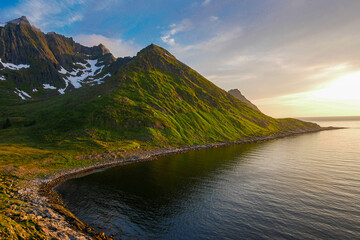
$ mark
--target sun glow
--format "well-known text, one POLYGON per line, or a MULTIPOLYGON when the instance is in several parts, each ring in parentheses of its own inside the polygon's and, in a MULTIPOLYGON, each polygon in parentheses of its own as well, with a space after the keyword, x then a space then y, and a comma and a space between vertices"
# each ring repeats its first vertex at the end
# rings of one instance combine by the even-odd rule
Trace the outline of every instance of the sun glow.
POLYGON ((277 117, 286 117, 290 116, 294 117, 305 116, 356 116, 360 115, 360 71, 345 74, 325 84, 319 89, 311 91, 292 94, 269 99, 261 99, 253 102, 266 112, 270 113, 277 117))
POLYGON ((336 79, 328 84, 328 86, 322 89, 311 92, 311 97, 330 100, 360 100, 360 72, 357 72, 353 73, 347 74, 336 79))

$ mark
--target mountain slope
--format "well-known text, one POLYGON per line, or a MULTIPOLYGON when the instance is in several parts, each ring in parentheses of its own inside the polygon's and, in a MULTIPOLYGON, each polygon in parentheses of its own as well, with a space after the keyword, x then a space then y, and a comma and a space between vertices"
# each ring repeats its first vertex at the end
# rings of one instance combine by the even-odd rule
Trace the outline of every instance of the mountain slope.
POLYGON ((110 77, 113 69, 112 64, 117 65, 119 61, 115 64, 116 60, 106 47, 101 44, 93 47, 86 47, 74 42, 74 40, 52 32, 46 34, 29 23, 25 16, 9 22, 0 29, 0 88, 1 102, 9 104, 37 98, 41 98, 65 93, 77 88, 101 83, 110 77))
POLYGON ((232 89, 227 92, 242 102, 246 104, 253 109, 260 112, 260 111, 256 105, 255 105, 250 101, 243 95, 241 93, 238 89, 232 89))
MULTIPOLYGON (((318 125, 294 119, 275 119, 265 115, 216 86, 191 68, 179 61, 166 50, 153 44, 143 49, 136 56, 115 59, 105 46, 85 47, 66 37, 53 33, 44 34, 29 23, 23 16, 0 27, 0 167, 0 187, 4 190, 0 195, 0 201, 6 211, 0 211, 0 238, 12 239, 27 238, 43 239, 44 225, 37 225, 37 220, 23 217, 27 205, 12 197, 18 192, 12 189, 13 181, 19 182, 23 179, 36 178, 60 170, 91 165, 106 160, 126 158, 148 154, 153 151, 161 153, 164 148, 181 147, 191 145, 235 141, 257 137, 321 129, 318 125), (13 205, 17 211, 13 211, 13 205)), ((62 206, 56 205, 56 211, 61 211, 62 206)), ((73 218, 72 214, 67 210, 62 210, 68 214, 73 218)), ((57 235, 57 231, 51 226, 52 231, 57 235)), ((24 186, 30 182, 21 181, 24 186)))
POLYGON ((318 128, 316 124, 308 123, 293 119, 278 120, 265 115, 247 103, 238 100, 206 79, 198 73, 178 60, 166 50, 153 44, 143 49, 134 57, 115 59, 103 45, 90 48, 82 46, 71 39, 54 33, 44 34, 33 26, 23 17, 0 28, 2 45, 0 53, 4 68, 0 71, 8 80, 2 81, 11 85, 0 85, 0 98, 2 107, 0 113, 0 122, 4 129, 0 133, 5 136, 0 142, 19 144, 30 142, 32 146, 45 145, 56 149, 60 146, 78 151, 100 151, 116 150, 125 146, 177 146, 231 141, 275 134, 291 131, 318 128), (98 84, 85 83, 97 80, 97 76, 102 76, 98 84), (27 90, 35 87, 38 90, 30 95, 27 90), (17 101, 10 101, 9 93, 16 97, 17 101), (48 66, 43 68, 33 68, 38 64, 48 66))
POLYGON ((161 146, 188 145, 232 141, 254 137, 270 135, 295 130, 317 128, 317 124, 307 123, 293 119, 277 120, 267 116, 236 99, 178 60, 167 51, 155 45, 151 45, 141 51, 132 59, 128 63, 117 69, 112 78, 102 84, 88 88, 83 88, 64 95, 10 107, 2 115, 2 121, 5 125, 6 118, 15 123, 7 130, 16 129, 34 142, 45 142, 60 145, 77 143, 79 147, 87 148, 91 146, 99 151, 119 148, 126 142, 136 143, 142 145, 161 146))

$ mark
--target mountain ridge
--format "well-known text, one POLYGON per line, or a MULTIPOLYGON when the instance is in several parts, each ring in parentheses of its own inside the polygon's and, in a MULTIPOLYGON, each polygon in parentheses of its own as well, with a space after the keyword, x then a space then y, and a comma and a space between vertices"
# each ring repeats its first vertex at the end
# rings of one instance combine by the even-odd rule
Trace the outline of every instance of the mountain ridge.
POLYGON ((236 89, 232 89, 227 92, 242 102, 246 104, 253 109, 257 111, 261 112, 257 106, 255 105, 244 96, 240 91, 241 90, 236 89))
MULTIPOLYGON (((253 108, 245 101, 241 101, 222 89, 182 62, 165 49, 153 44, 144 48, 133 57, 115 58, 105 46, 86 47, 76 43, 73 39, 54 33, 45 34, 31 25, 23 23, 24 19, 0 28, 0 167, 0 187, 8 192, 18 194, 12 187, 13 181, 28 185, 29 181, 18 179, 36 179, 67 169, 78 169, 87 166, 111 166, 106 164, 113 160, 120 162, 143 159, 163 153, 177 152, 182 149, 195 149, 212 146, 222 146, 228 143, 236 143, 270 139, 294 134, 322 130, 317 124, 293 119, 274 119, 253 108)), ((0 211, 0 238, 9 239, 48 239, 61 233, 74 237, 72 233, 53 227, 52 223, 39 225, 37 220, 23 221, 35 212, 25 204, 19 204, 19 200, 0 193, 0 204, 6 206, 8 212, 0 211), (10 206, 15 206, 22 213, 14 212, 10 206), (26 211, 32 214, 23 216, 26 211)), ((48 206, 50 210, 62 213, 59 219, 66 219, 75 229, 94 233, 92 229, 79 221, 57 200, 48 206)), ((106 239, 104 233, 92 235, 96 239, 106 239)))
MULTIPOLYGON (((297 120, 277 120, 263 114, 247 102, 240 101, 202 76, 197 72, 179 60, 165 49, 153 44, 142 49, 133 57, 115 59, 103 44, 93 47, 85 47, 64 36, 54 33, 27 35, 26 40, 34 38, 35 45, 28 45, 29 41, 22 42, 15 38, 16 52, 23 53, 33 49, 39 49, 34 52, 30 51, 31 55, 40 55, 32 62, 14 61, 14 63, 30 64, 29 68, 19 70, 4 69, 9 72, 32 71, 33 64, 44 59, 51 62, 50 67, 56 74, 46 82, 42 81, 40 87, 33 84, 31 77, 18 79, 22 83, 14 86, 14 92, 19 101, 25 104, 20 106, 22 117, 9 115, 5 110, 2 115, 3 121, 7 119, 24 118, 24 122, 35 122, 32 133, 25 131, 33 137, 38 136, 37 141, 44 141, 44 138, 54 138, 63 141, 76 132, 87 139, 101 139, 105 132, 117 140, 133 138, 139 141, 158 141, 168 144, 195 144, 207 142, 230 141, 252 137, 262 136, 298 128, 304 128, 307 124, 297 120), (37 89, 30 94, 23 85, 30 84, 27 89, 37 89), (40 106, 29 112, 27 109, 33 106, 40 106), (96 137, 88 132, 97 131, 96 137), (55 96, 65 94, 63 98, 55 96), (62 101, 68 102, 65 106, 62 101), (43 107, 48 104, 52 107, 43 107), (71 108, 66 107, 70 104, 71 108)), ((17 33, 22 36, 26 33, 34 33, 30 24, 4 26, 12 33, 17 33)), ((47 76, 49 70, 37 69, 41 76, 47 76)), ((7 46, 0 48, 0 59, 6 52, 7 46)), ((1 35, 0 41, 4 43, 8 34, 1 35)), ((4 95, 0 92, 0 99, 5 99, 4 95)), ((9 105, 19 104, 18 100, 9 105)), ((4 58, 5 62, 11 58, 4 58)), ((0 28, 2 34, 4 28, 0 28)))
POLYGON ((293 119, 277 120, 263 114, 247 100, 238 100, 226 91, 221 89, 194 70, 180 61, 167 50, 154 44, 149 45, 141 50, 133 57, 119 58, 115 59, 108 49, 102 44, 92 47, 85 47, 64 36, 53 33, 46 34, 32 31, 31 23, 27 24, 26 18, 20 18, 16 23, 1 28, 0 43, 0 57, 2 61, 0 74, 7 73, 5 81, 0 81, 0 97, 2 108, 0 119, 6 132, 16 132, 39 143, 50 142, 55 144, 74 142, 73 138, 74 134, 84 139, 83 147, 96 144, 100 151, 111 148, 119 148, 125 140, 139 144, 168 146, 170 145, 197 144, 233 141, 308 128, 318 128, 316 124, 307 123, 293 119), (29 73, 32 71, 41 76, 48 76, 49 71, 57 72, 47 81, 42 81, 39 86, 29 73), (7 40, 8 34, 3 34, 5 29, 10 33, 24 35, 26 40, 16 38, 7 40), (15 54, 29 53, 38 57, 28 62, 29 56, 25 56, 26 61, 22 61, 21 55, 17 60, 15 54), (26 74, 17 76, 11 85, 1 85, 10 82, 9 76, 18 72, 26 74), (46 60, 45 67, 34 70, 33 65, 46 60), (16 97, 18 101, 9 101, 6 91, 16 97), (8 52, 9 45, 16 46, 14 52, 8 52), (13 63, 7 63, 8 59, 13 59, 13 63), (29 42, 35 43, 29 46, 29 42))
POLYGON ((16 92, 16 88, 26 92, 31 97, 25 98, 28 100, 35 98, 41 98, 61 94, 71 91, 75 88, 99 83, 110 77, 107 73, 111 74, 119 63, 125 59, 120 58, 116 59, 104 45, 100 44, 97 46, 89 47, 83 46, 72 39, 56 33, 50 32, 46 34, 29 23, 25 16, 20 18, 10 21, 5 25, 0 27, 0 92, 8 98, 11 103, 19 102, 20 98, 16 92), (96 67, 101 67, 101 71, 89 75, 88 72, 91 72, 89 61, 98 60, 95 63, 96 67), (29 68, 17 68, 15 66, 27 64, 29 68), (44 85, 53 86, 50 88, 43 87, 44 85), (8 68, 10 65, 16 68, 8 68), (82 78, 78 77, 82 74, 82 78))

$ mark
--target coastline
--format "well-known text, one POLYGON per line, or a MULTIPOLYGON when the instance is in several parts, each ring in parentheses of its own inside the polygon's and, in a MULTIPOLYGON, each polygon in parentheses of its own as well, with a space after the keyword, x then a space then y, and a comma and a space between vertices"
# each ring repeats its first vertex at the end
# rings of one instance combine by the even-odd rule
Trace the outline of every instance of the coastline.
MULTIPOLYGON (((317 132, 329 130, 344 129, 339 127, 321 127, 319 128, 306 130, 294 131, 273 135, 253 138, 232 142, 188 146, 180 148, 157 149, 148 151, 140 151, 134 152, 131 156, 120 159, 116 159, 104 162, 100 162, 89 166, 63 170, 42 179, 36 179, 30 180, 25 188, 19 190, 20 195, 24 201, 30 203, 30 214, 37 216, 41 216, 41 226, 49 238, 56 237, 54 238, 70 239, 74 238, 79 239, 113 239, 113 238, 95 230, 79 220, 71 213, 63 203, 61 199, 55 191, 56 186, 69 179, 81 176, 102 169, 138 162, 154 160, 158 157, 167 155, 183 153, 189 151, 233 145, 259 142, 282 138, 294 135, 317 132)), ((104 154, 95 156, 101 159, 109 159, 109 154, 104 154)))

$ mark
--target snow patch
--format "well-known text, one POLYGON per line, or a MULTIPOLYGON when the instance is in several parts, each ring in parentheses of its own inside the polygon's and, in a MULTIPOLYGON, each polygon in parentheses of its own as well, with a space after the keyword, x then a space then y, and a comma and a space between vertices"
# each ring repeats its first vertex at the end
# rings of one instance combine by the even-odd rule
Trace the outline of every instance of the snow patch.
POLYGON ((2 62, 1 57, 0 59, 0 63, 6 68, 8 68, 12 70, 19 70, 23 68, 25 68, 25 69, 30 67, 30 65, 25 64, 21 64, 17 65, 12 63, 6 63, 2 62))
MULTIPOLYGON (((70 83, 76 88, 78 88, 82 87, 82 82, 86 79, 90 77, 92 77, 102 72, 103 69, 105 65, 100 66, 100 67, 96 66, 99 62, 99 60, 86 60, 87 62, 86 64, 79 62, 74 64, 82 65, 83 69, 75 69, 71 72, 66 71, 62 66, 59 72, 60 73, 68 75, 70 75, 63 78, 67 85, 70 83), (77 76, 80 71, 81 75, 77 76)), ((63 92, 61 88, 61 92, 59 93, 63 92)))
POLYGON ((100 78, 96 79, 92 79, 90 83, 90 84, 94 85, 96 82, 96 84, 100 84, 104 83, 103 79, 105 79, 107 77, 111 77, 111 74, 109 73, 100 78))
POLYGON ((61 66, 61 70, 57 72, 59 72, 61 74, 66 74, 69 72, 61 66))
POLYGON ((0 76, 0 80, 6 81, 5 80, 7 79, 3 76, 0 76))
POLYGON ((57 88, 48 84, 43 84, 43 88, 46 89, 55 89, 57 88))
POLYGON ((58 89, 58 92, 63 95, 64 93, 65 95, 65 91, 68 86, 69 82, 68 80, 64 80, 66 85, 65 88, 61 89, 58 89))
POLYGON ((16 87, 16 91, 13 92, 18 95, 22 100, 26 100, 26 98, 31 98, 31 96, 25 92, 17 88, 16 87))
POLYGON ((36 92, 39 90, 35 88, 31 91, 36 92))
POLYGON ((64 93, 65 95, 65 92, 66 88, 62 89, 58 89, 58 92, 63 95, 64 93))

